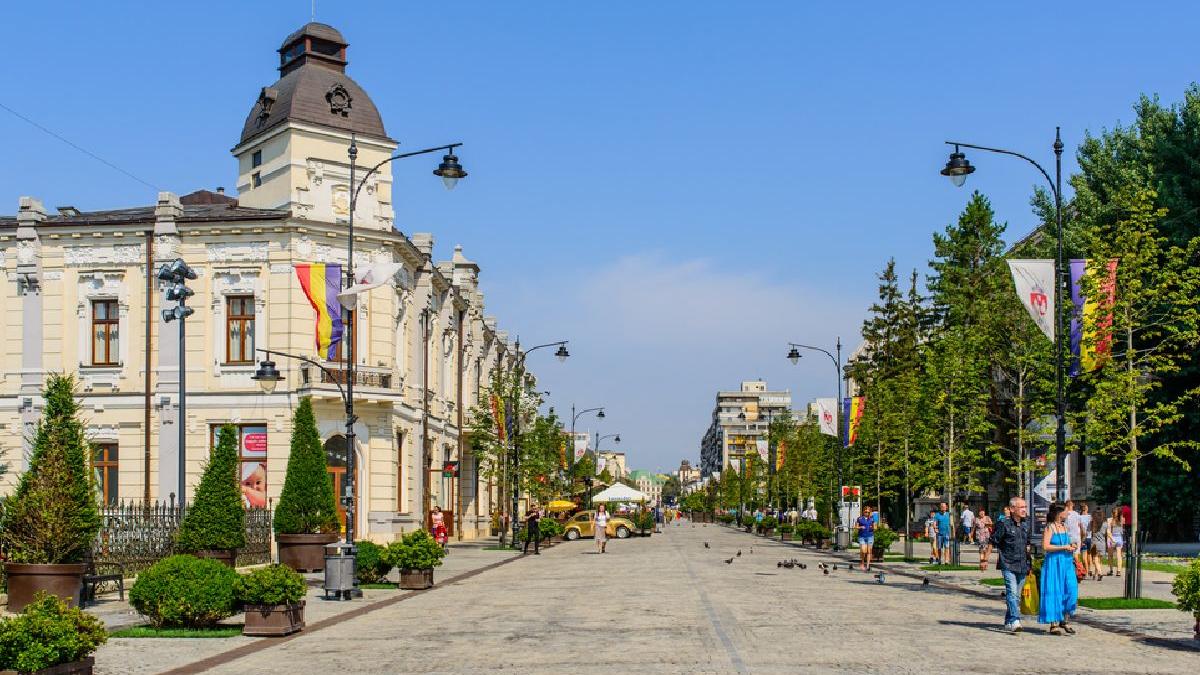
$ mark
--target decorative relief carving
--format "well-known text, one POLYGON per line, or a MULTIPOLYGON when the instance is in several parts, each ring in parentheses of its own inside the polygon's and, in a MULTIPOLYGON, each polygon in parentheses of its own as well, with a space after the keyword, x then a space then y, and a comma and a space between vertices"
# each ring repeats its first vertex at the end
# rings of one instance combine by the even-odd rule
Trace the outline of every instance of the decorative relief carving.
POLYGON ((338 184, 331 187, 331 196, 332 210, 336 215, 349 216, 350 193, 348 185, 338 184))
POLYGON ((18 264, 23 265, 33 264, 36 258, 37 252, 33 242, 29 240, 20 240, 18 244, 17 256, 18 264))
POLYGON ((347 117, 352 107, 352 97, 344 86, 340 83, 334 83, 324 96, 329 105, 331 113, 345 117, 347 117))
POLYGON ((178 237, 167 235, 160 235, 155 238, 154 244, 156 257, 160 259, 166 259, 174 257, 179 241, 178 237))
POLYGON ((144 257, 142 244, 122 244, 107 246, 72 246, 64 247, 63 251, 65 265, 72 266, 106 264, 117 264, 124 265, 141 263, 144 257))
POLYGON ((206 251, 209 262, 219 263, 236 262, 265 262, 268 257, 268 242, 231 242, 207 244, 206 251))

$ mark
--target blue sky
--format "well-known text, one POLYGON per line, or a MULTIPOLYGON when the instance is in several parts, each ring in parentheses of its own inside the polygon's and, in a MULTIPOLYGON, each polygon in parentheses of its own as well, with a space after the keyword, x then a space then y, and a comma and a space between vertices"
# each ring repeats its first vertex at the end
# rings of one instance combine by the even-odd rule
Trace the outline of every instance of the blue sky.
MULTIPOLYGON (((607 405, 603 433, 620 432, 632 467, 664 470, 697 455, 717 391, 758 376, 804 400, 833 393, 832 364, 818 353, 794 368, 784 358, 787 340, 831 346, 839 334, 852 350, 880 268, 893 255, 902 270, 926 269, 931 233, 952 221, 968 196, 938 175, 949 138, 1024 151, 1050 164, 1054 125, 1062 125, 1071 172, 1075 146, 1084 135, 1132 119, 1131 107, 1142 92, 1175 102, 1200 73, 1193 36, 1200 9, 1192 3, 1157 3, 1152 11, 1128 3, 1064 2, 1038 5, 943 2, 839 5, 793 2, 330 2, 318 2, 317 19, 340 28, 350 43, 350 74, 371 93, 390 134, 409 149, 462 140, 460 156, 470 175, 452 194, 443 190, 425 160, 407 160, 395 169, 397 223, 404 232, 435 232, 441 258, 457 243, 482 266, 488 310, 526 344, 569 338, 573 357, 563 366, 539 352, 530 358, 557 409, 607 405)), ((0 60, 1 102, 160 188, 181 193, 235 183, 235 165, 229 153, 260 87, 276 80, 276 50, 284 36, 309 19, 309 0, 283 2, 130 3, 5 3, 6 59, 0 60)), ((152 203, 154 191, 0 111, 0 213, 14 213, 20 194, 88 210, 152 203)), ((1033 227, 1028 200, 1037 172, 1015 159, 975 154, 971 186, 985 192, 1015 238, 1033 227)))

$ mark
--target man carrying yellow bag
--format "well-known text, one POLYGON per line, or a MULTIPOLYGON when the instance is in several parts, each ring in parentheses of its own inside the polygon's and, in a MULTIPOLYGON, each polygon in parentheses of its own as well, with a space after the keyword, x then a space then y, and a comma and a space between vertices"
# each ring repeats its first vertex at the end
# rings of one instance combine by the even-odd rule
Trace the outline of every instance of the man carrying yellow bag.
POLYGON ((1005 629, 1013 633, 1022 631, 1019 614, 1037 614, 1039 597, 1035 579, 1029 575, 1030 567, 1028 553, 1028 532, 1023 525, 1028 515, 1026 500, 1014 496, 1009 502, 1011 517, 998 522, 991 537, 991 543, 998 552, 998 568, 1001 572, 1005 583, 1005 600, 1006 604, 1005 629))

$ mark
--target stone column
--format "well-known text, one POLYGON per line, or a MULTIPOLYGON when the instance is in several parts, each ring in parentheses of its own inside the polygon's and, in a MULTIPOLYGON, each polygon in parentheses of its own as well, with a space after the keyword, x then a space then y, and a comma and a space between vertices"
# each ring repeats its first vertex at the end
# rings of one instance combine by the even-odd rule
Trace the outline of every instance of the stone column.
POLYGON ((46 220, 47 214, 41 201, 24 195, 19 201, 17 236, 17 285, 22 304, 22 354, 20 375, 21 379, 18 396, 22 427, 22 452, 11 468, 17 473, 26 471, 31 441, 43 404, 42 389, 46 371, 44 361, 44 308, 42 282, 41 244, 38 229, 39 224, 46 220))

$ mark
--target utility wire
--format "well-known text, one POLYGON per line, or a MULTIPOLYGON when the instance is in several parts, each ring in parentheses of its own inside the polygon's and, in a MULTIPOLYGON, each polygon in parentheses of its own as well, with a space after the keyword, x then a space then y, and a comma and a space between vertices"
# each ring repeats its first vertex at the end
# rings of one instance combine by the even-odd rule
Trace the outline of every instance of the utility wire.
POLYGON ((47 134, 109 167, 138 182, 157 191, 163 191, 158 187, 110 162, 90 151, 78 145, 7 106, 0 101, 0 107, 20 119, 47 134))

